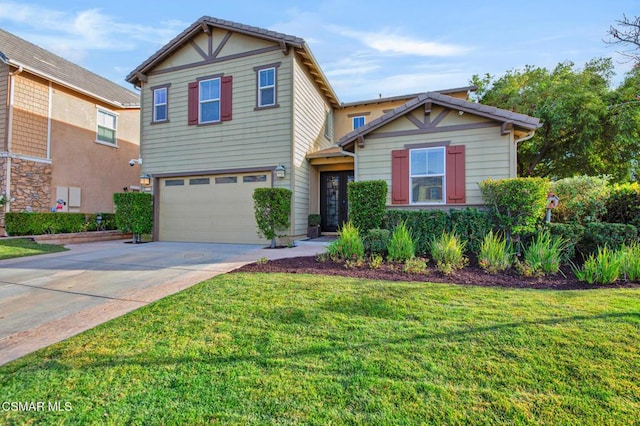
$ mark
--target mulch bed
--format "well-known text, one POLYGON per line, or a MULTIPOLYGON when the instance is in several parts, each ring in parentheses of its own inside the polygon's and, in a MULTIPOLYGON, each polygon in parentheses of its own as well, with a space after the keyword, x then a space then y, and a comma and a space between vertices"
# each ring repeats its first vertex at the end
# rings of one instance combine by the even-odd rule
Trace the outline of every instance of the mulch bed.
POLYGON ((470 265, 447 276, 436 271, 431 264, 425 274, 410 274, 402 271, 402 265, 385 264, 377 269, 370 269, 367 265, 353 268, 346 268, 344 264, 332 261, 318 262, 314 256, 310 257, 299 257, 271 260, 262 264, 255 263, 244 266, 234 272, 257 272, 305 274, 319 274, 376 280, 397 281, 416 281, 494 287, 563 290, 582 290, 600 288, 639 288, 640 284, 620 281, 611 285, 592 285, 578 281, 573 274, 570 267, 564 267, 559 274, 542 277, 523 277, 512 270, 501 274, 489 274, 484 271, 472 261, 470 265))

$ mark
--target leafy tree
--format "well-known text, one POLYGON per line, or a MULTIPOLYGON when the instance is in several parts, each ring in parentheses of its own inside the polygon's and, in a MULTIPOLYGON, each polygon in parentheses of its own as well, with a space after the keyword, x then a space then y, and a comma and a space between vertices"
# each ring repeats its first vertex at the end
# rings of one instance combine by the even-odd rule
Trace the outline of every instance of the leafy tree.
POLYGON ((283 236, 279 231, 286 230, 290 225, 289 218, 291 210, 291 198, 292 194, 290 190, 283 188, 256 188, 253 193, 255 218, 259 229, 259 234, 271 240, 271 248, 276 248, 276 237, 283 236))
POLYGON ((508 71, 505 75, 497 79, 487 73, 482 77, 474 75, 471 82, 478 86, 477 100, 481 103, 541 118, 543 125, 530 140, 521 142, 518 147, 518 172, 520 176, 536 176, 557 179, 581 174, 596 175, 610 174, 616 182, 629 180, 636 160, 640 158, 640 140, 637 135, 640 124, 640 103, 635 102, 637 94, 633 94, 640 81, 637 69, 633 70, 622 85, 615 92, 609 88, 613 72, 613 65, 610 58, 599 58, 588 62, 583 69, 576 69, 572 62, 559 63, 552 71, 540 67, 528 66, 521 70, 508 71))

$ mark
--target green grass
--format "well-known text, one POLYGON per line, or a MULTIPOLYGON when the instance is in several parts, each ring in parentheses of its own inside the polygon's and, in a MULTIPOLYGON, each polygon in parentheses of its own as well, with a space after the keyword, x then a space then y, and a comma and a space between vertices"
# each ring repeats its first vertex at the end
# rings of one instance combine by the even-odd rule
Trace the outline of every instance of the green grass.
POLYGON ((129 424, 393 424, 634 424, 640 412, 640 289, 599 289, 587 291, 534 291, 433 284, 371 281, 314 275, 260 274, 229 274, 213 279, 0 368, 0 392, 3 401, 59 401, 73 409, 67 412, 21 412, 0 410, 0 423, 129 424))
POLYGON ((45 244, 40 244, 29 239, 0 239, 0 260, 12 258, 37 255, 50 253, 54 253, 69 250, 62 246, 45 244))

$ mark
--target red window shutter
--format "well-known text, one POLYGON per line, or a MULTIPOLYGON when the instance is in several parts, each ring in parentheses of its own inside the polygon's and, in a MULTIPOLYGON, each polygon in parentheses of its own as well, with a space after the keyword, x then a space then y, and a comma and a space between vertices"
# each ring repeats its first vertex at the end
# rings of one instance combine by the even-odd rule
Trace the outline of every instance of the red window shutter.
POLYGON ((466 182, 465 173, 465 145, 460 145, 456 146, 448 146, 446 149, 446 204, 463 204, 466 202, 465 189, 466 182))
POLYGON ((188 125, 198 125, 199 96, 199 82, 191 82, 188 86, 188 125))
POLYGON ((221 121, 230 121, 232 118, 232 76, 225 76, 221 78, 221 121))
POLYGON ((392 155, 392 204, 409 204, 409 150, 393 150, 392 155))

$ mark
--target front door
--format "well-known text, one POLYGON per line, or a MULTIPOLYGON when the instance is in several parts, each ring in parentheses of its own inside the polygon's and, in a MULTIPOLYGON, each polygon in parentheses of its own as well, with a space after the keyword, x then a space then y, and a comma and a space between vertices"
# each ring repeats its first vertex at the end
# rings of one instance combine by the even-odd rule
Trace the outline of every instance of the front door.
POLYGON ((321 193, 320 204, 322 221, 321 228, 322 232, 336 232, 342 224, 348 220, 347 183, 354 180, 354 171, 340 171, 338 172, 323 172, 320 174, 321 180, 321 185, 320 189, 321 193))

